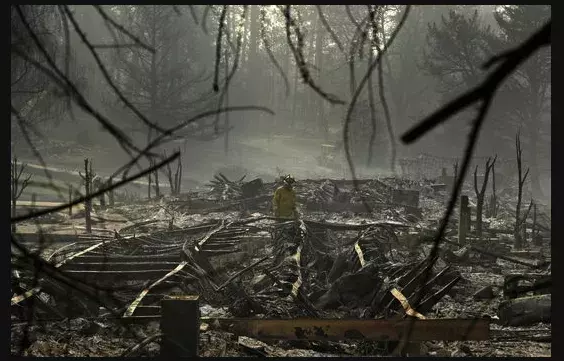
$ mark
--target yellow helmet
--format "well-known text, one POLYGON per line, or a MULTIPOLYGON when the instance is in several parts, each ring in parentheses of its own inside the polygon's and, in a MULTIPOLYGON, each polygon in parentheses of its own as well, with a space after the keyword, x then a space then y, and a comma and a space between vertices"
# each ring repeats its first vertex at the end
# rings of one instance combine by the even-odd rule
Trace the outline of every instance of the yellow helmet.
POLYGON ((290 175, 286 175, 283 180, 285 184, 292 185, 294 182, 295 184, 295 179, 290 175))

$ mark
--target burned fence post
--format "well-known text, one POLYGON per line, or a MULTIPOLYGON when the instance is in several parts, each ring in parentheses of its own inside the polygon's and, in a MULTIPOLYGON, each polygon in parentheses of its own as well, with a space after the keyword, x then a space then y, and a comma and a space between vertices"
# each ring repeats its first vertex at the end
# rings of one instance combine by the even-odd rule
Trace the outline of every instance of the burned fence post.
POLYGON ((195 296, 167 296, 161 302, 161 328, 163 335, 161 343, 161 356, 170 357, 198 357, 199 331, 200 327, 199 296, 195 296))
POLYGON ((462 195, 460 198, 459 224, 458 236, 458 240, 459 244, 465 244, 467 235, 469 218, 468 196, 462 195))

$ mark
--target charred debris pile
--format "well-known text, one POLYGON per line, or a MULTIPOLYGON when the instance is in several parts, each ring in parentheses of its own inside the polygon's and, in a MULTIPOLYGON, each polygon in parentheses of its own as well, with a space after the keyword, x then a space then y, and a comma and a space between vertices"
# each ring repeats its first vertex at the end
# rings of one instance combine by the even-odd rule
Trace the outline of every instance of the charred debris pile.
MULTIPOLYGON (((492 318, 492 341, 550 340, 550 291, 551 287, 549 211, 538 204, 522 222, 522 245, 515 247, 515 212, 509 193, 498 197, 498 208, 479 220, 480 230, 476 228, 476 201, 471 187, 463 192, 471 197, 462 201, 449 225, 436 258, 430 259, 433 232, 438 227, 451 186, 444 178, 417 181, 398 178, 359 180, 357 191, 350 180, 300 180, 296 185, 301 218, 297 221, 276 219, 270 216, 272 194, 279 184, 241 178, 233 180, 218 173, 211 181, 208 190, 166 196, 141 204, 120 204, 98 211, 97 217, 108 220, 118 216, 135 220, 122 223, 110 232, 93 234, 55 249, 43 256, 45 263, 39 277, 35 277, 39 263, 24 257, 14 256, 12 262, 12 348, 23 336, 22 327, 33 319, 37 329, 53 324, 75 335, 108 335, 111 330, 122 330, 117 337, 128 338, 121 322, 133 323, 141 334, 158 322, 161 300, 168 294, 200 294, 202 317, 243 318, 296 318, 383 319, 412 317, 425 318, 492 318)), ((269 345, 241 336, 233 349, 228 330, 204 320, 201 327, 201 353, 207 355, 292 355, 279 349, 315 350, 331 354, 387 354, 391 350, 379 348, 380 343, 360 342, 279 342, 269 345), (218 338, 223 346, 214 351, 218 338)), ((31 340, 28 353, 58 355, 56 351, 38 351, 38 342, 48 343, 49 334, 31 340)), ((130 340, 122 342, 114 354, 119 354, 136 343, 130 340)), ((431 355, 446 345, 428 344, 426 353, 431 355)))

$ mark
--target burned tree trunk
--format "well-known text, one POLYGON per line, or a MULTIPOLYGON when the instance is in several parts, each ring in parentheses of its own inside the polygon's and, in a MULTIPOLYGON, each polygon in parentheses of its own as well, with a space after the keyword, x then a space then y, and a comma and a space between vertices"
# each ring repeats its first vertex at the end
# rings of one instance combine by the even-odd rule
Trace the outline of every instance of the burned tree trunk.
MULTIPOLYGON (((100 177, 98 176, 93 176, 91 193, 93 193, 101 189, 103 189, 104 186, 100 177)), ((100 207, 101 209, 105 209, 106 208, 105 195, 102 193, 98 198, 98 199, 100 203, 100 207)))
MULTIPOLYGON (((173 181, 173 177, 171 168, 170 167, 170 163, 167 163, 164 171, 169 183, 170 189, 170 194, 173 195, 175 194, 175 181, 173 181)), ((163 154, 163 158, 167 159, 166 151, 164 151, 163 154)))
MULTIPOLYGON (((182 169, 182 165, 181 156, 179 156, 178 160, 177 167, 174 178, 175 190, 175 194, 180 194, 181 189, 182 169)), ((178 150, 180 154, 180 147, 178 150)))
MULTIPOLYGON (((29 184, 29 180, 31 179, 31 174, 20 183, 21 176, 27 164, 21 164, 18 170, 18 162, 16 157, 14 157, 11 163, 11 215, 14 219, 16 215, 17 201, 20 197, 22 193, 29 184)), ((16 231, 16 224, 12 223, 11 230, 14 234, 16 231)))
POLYGON ((474 187, 476 195, 477 200, 476 213, 476 230, 478 238, 481 242, 482 238, 482 221, 485 193, 490 172, 494 165, 497 158, 497 154, 492 161, 490 157, 486 162, 484 178, 480 191, 478 188, 477 174, 478 166, 475 167, 474 176, 474 187))
POLYGON ((489 216, 492 217, 497 217, 498 208, 496 190, 496 185, 495 168, 495 164, 493 164, 491 169, 492 175, 492 193, 490 197, 489 206, 489 216))
MULTIPOLYGON (((159 179, 158 174, 158 170, 157 168, 154 172, 155 188, 155 195, 157 199, 160 197, 159 179)), ((151 165, 152 167, 155 166, 155 161, 153 160, 151 160, 151 165)))
POLYGON ((516 209, 514 234, 515 238, 515 248, 518 249, 522 248, 523 244, 522 233, 522 226, 527 218, 521 218, 521 208, 523 188, 526 179, 529 172, 528 167, 523 176, 522 169, 522 152, 520 138, 520 134, 517 132, 515 144, 516 143, 517 168, 518 170, 518 193, 517 204, 516 209))
POLYGON ((469 215, 468 196, 461 195, 460 200, 459 223, 458 238, 458 242, 462 245, 466 243, 466 237, 468 229, 469 224, 469 215))
MULTIPOLYGON (((114 190, 112 190, 114 189, 110 190, 108 195, 109 201, 109 206, 112 207, 115 205, 115 201, 114 190)), ((107 185, 108 183, 108 187, 111 187, 113 183, 113 179, 110 177, 108 180, 107 185)))
POLYGON ((148 198, 150 201, 151 197, 151 192, 152 178, 150 172, 148 175, 148 198))
POLYGON ((89 198, 92 192, 92 177, 93 179, 92 170, 92 160, 84 159, 85 174, 79 173, 85 183, 85 197, 87 198, 85 201, 85 225, 87 233, 92 233, 91 228, 91 218, 92 204, 92 200, 89 198))

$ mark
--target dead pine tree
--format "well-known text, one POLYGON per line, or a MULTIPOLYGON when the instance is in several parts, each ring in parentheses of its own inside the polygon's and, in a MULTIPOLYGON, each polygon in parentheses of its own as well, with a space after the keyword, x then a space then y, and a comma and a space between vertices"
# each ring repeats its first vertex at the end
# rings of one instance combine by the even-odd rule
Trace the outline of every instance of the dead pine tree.
MULTIPOLYGON (((26 178, 21 181, 20 182, 23 172, 27 165, 25 164, 20 164, 18 169, 18 161, 16 157, 14 157, 11 163, 11 203, 12 205, 11 210, 11 214, 12 218, 15 218, 16 214, 17 201, 20 197, 25 189, 29 184, 31 178, 31 174, 28 174, 26 178)), ((11 229, 12 233, 16 233, 16 224, 12 223, 11 229)))
POLYGON ((530 211, 532 204, 532 200, 528 210, 524 217, 521 217, 521 206, 522 200, 523 186, 529 173, 529 167, 523 175, 522 166, 522 152, 519 131, 516 136, 516 149, 518 177, 518 193, 516 209, 514 234, 515 238, 515 249, 521 249, 523 245, 522 226, 524 224, 529 211, 530 211))
POLYGON ((484 204, 485 195, 489 174, 497 158, 497 154, 493 160, 490 158, 487 159, 485 167, 485 171, 481 189, 478 189, 478 181, 477 176, 478 166, 475 167, 474 176, 474 187, 476 195, 477 200, 476 211, 476 230, 477 236, 480 241, 482 240, 482 220, 484 204))
POLYGON ((92 201, 89 197, 92 192, 92 181, 93 177, 92 168, 92 161, 87 158, 84 161, 85 174, 83 175, 80 171, 79 174, 85 183, 85 197, 87 197, 84 204, 85 210, 85 221, 86 233, 92 233, 91 226, 91 221, 92 201))

